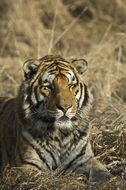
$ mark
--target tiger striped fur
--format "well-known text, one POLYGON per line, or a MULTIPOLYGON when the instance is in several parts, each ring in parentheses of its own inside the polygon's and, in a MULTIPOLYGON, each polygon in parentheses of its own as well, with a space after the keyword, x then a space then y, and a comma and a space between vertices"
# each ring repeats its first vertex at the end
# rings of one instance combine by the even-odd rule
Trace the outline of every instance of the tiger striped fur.
POLYGON ((87 62, 83 59, 68 61, 59 56, 48 55, 38 60, 29 60, 24 63, 24 71, 25 79, 21 86, 17 97, 11 98, 0 98, 0 144, 1 150, 0 161, 1 159, 0 167, 2 171, 7 164, 17 167, 21 166, 21 167, 26 169, 31 168, 46 172, 50 172, 59 168, 59 172, 80 173, 84 174, 88 176, 92 175, 92 179, 107 176, 108 174, 107 170, 97 161, 93 158, 93 153, 91 147, 89 138, 90 130, 90 126, 88 122, 88 113, 91 107, 90 98, 87 87, 84 83, 80 75, 87 69, 87 62))

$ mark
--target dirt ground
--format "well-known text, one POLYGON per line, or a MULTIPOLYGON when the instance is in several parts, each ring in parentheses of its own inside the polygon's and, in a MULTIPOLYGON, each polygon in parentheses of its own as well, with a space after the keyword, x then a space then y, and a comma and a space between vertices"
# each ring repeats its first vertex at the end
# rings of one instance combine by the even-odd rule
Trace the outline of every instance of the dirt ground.
POLYGON ((0 96, 16 96, 18 88, 23 80, 22 66, 25 60, 32 58, 39 58, 49 54, 58 54, 66 58, 85 58, 89 64, 88 70, 84 76, 85 81, 92 93, 94 97, 93 107, 90 116, 90 124, 92 127, 92 137, 91 141, 95 156, 103 163, 105 164, 109 171, 113 174, 113 178, 107 181, 99 183, 92 183, 87 185, 82 181, 86 181, 85 176, 78 176, 74 174, 70 175, 59 175, 55 172, 51 174, 43 174, 39 176, 35 173, 22 173, 19 168, 13 168, 10 170, 5 170, 4 177, 0 184, 0 190, 41 190, 70 190, 68 189, 77 190, 86 189, 97 190, 104 190, 108 189, 113 190, 126 190, 126 1, 122 0, 108 0, 104 1, 98 0, 53 0, 36 0, 1 0, 0 3, 0 96))

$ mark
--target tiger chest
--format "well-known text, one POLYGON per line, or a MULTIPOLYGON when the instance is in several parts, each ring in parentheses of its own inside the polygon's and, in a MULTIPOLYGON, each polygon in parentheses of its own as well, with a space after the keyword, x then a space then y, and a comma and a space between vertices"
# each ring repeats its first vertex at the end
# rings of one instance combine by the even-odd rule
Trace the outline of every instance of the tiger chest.
POLYGON ((58 137, 55 137, 55 139, 53 139, 41 141, 40 139, 32 139, 34 138, 27 133, 25 131, 23 134, 23 141, 21 150, 22 160, 26 163, 35 165, 37 168, 43 171, 49 172, 53 170, 58 169, 62 171, 68 170, 68 169, 73 172, 73 168, 77 167, 87 160, 88 160, 91 155, 86 153, 86 146, 88 137, 87 136, 80 139, 74 141, 74 140, 69 137, 63 141, 61 142, 58 137))

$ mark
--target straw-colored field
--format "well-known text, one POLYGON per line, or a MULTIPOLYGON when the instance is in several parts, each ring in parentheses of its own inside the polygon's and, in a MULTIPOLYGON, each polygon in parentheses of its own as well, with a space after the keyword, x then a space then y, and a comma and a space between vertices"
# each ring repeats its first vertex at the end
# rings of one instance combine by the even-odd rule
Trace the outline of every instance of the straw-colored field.
MULTIPOLYGON (((23 80, 22 66, 24 61, 29 58, 40 58, 47 54, 58 54, 66 58, 75 57, 83 57, 89 62, 88 72, 83 76, 94 97, 93 108, 90 117, 90 123, 92 127, 92 144, 95 155, 102 163, 104 163, 113 175, 113 178, 105 182, 98 184, 90 184, 88 189, 94 189, 105 190, 110 189, 126 190, 126 2, 123 0, 108 0, 104 1, 98 0, 68 0, 41 0, 17 0, 1 0, 0 3, 0 96, 11 96, 17 94, 18 88, 23 80)), ((0 190, 14 190, 18 189, 25 190, 62 190, 76 190, 87 189, 82 181, 86 180, 83 176, 71 175, 62 175, 58 177, 56 173, 48 174, 43 174, 39 176, 35 173, 21 173, 20 169, 13 168, 9 171, 5 171, 5 175, 0 185, 0 190)))

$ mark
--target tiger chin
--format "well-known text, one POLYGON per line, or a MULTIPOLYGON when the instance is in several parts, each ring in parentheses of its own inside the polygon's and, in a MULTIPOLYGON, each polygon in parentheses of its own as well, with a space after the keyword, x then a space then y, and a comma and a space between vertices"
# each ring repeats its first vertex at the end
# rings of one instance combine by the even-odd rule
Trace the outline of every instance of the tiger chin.
POLYGON ((89 139, 90 131, 90 126, 88 122, 88 117, 91 106, 91 97, 81 75, 86 71, 88 63, 84 59, 66 60, 60 56, 48 55, 40 59, 31 59, 26 61, 23 66, 24 74, 24 80, 19 90, 17 97, 11 98, 0 98, 0 156, 1 164, 0 166, 1 172, 8 163, 11 167, 22 167, 23 170, 32 169, 40 171, 49 172, 58 169, 59 172, 66 173, 80 173, 86 175, 90 180, 95 181, 111 176, 105 167, 94 158, 89 139))

